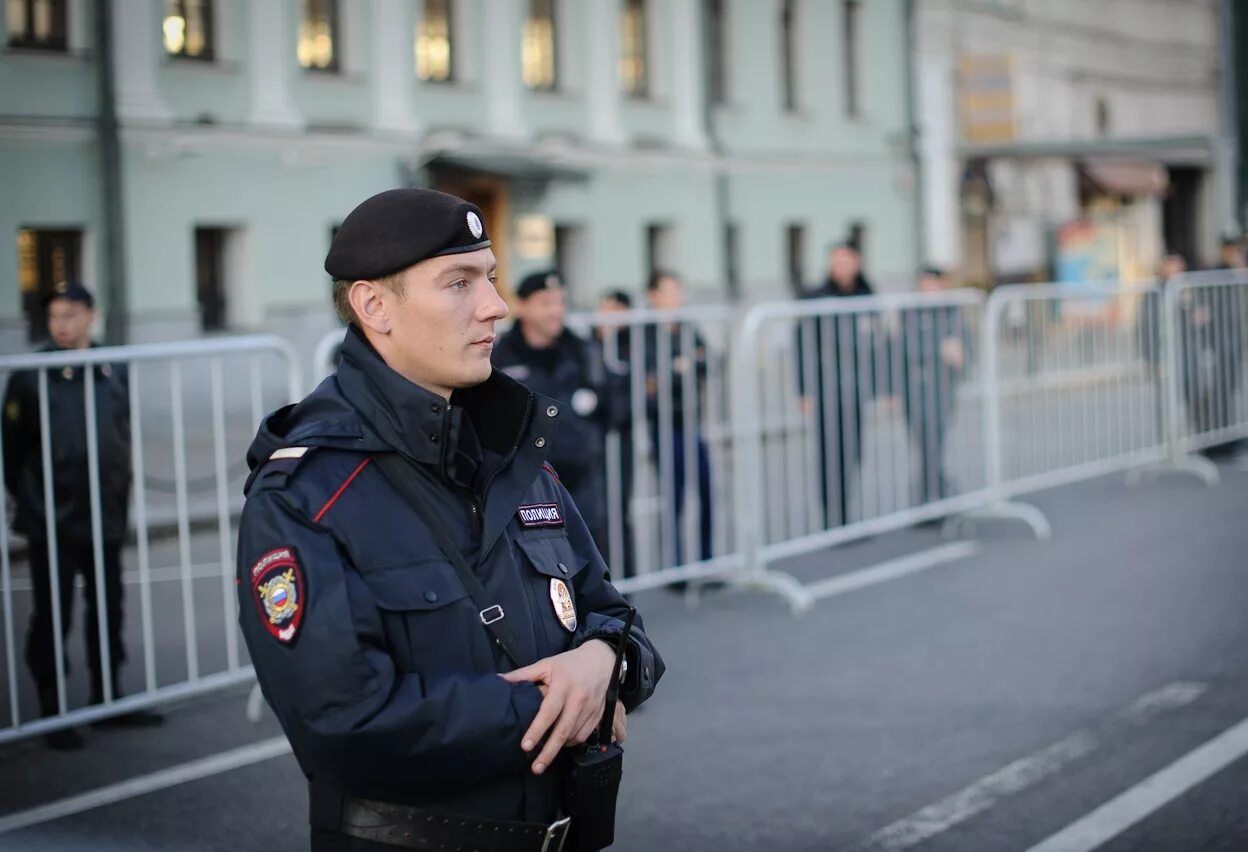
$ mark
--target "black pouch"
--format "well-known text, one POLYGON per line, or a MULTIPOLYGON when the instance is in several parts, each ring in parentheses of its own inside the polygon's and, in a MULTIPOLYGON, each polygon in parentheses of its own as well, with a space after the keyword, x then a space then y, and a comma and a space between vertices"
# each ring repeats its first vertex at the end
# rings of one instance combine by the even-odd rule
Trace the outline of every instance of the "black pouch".
POLYGON ((606 745, 587 745, 573 750, 568 761, 565 780, 565 806, 571 821, 565 852, 595 852, 610 846, 614 841, 614 832, 617 796, 622 776, 623 751, 617 743, 606 745))
POLYGON ((563 852, 596 852, 613 844, 617 796, 622 776, 623 750, 611 738, 618 693, 621 667, 636 611, 630 607, 624 623, 624 628, 616 648, 616 657, 603 716, 598 730, 586 744, 571 750, 565 776, 565 809, 572 822, 563 852))

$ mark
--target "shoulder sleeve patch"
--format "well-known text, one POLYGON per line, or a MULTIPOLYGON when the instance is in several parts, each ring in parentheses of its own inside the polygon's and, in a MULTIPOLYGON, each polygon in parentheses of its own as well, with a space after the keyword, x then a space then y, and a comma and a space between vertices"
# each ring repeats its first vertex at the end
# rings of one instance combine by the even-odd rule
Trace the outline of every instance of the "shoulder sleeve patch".
POLYGON ((290 645, 295 641, 302 622, 307 588, 303 572, 293 548, 281 547, 269 551, 259 558, 250 568, 249 577, 259 619, 268 632, 281 643, 290 645))

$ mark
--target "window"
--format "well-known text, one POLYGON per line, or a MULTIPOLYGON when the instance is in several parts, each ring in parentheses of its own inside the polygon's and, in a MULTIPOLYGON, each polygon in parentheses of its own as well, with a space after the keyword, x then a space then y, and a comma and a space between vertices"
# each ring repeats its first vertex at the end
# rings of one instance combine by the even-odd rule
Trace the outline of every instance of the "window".
POLYGON ((338 42, 338 0, 301 0, 301 15, 298 35, 297 56, 300 65, 307 69, 320 71, 335 72, 339 70, 339 62, 336 46, 338 42))
POLYGON ((739 226, 734 222, 725 222, 723 226, 723 258, 727 288, 727 295, 730 301, 737 301, 741 295, 740 266, 740 239, 739 226))
POLYGON ((675 228, 669 224, 655 223, 647 225, 646 232, 646 243, 647 275, 652 275, 657 271, 673 271, 675 258, 675 228))
POLYGON ((707 42, 706 46, 707 52, 708 95, 712 104, 721 105, 727 103, 729 85, 728 81, 729 31, 725 0, 706 0, 705 6, 707 42))
POLYGON ((649 93, 647 46, 648 36, 647 9, 646 0, 623 0, 623 6, 621 24, 621 53, 619 70, 623 91, 627 96, 635 98, 646 98, 649 93))
POLYGON ((794 112, 799 108, 798 71, 797 19, 796 0, 782 0, 780 31, 782 102, 785 111, 794 112))
POLYGON ((555 0, 530 0, 529 18, 525 21, 522 45, 522 72, 525 85, 534 90, 552 90, 556 88, 557 76, 555 0))
POLYGON ((851 117, 861 116, 861 94, 859 89, 860 77, 858 70, 858 49, 860 4, 859 0, 843 0, 843 42, 842 51, 844 66, 843 70, 844 80, 844 98, 846 114, 851 117))
POLYGON ((165 17, 163 23, 164 45, 167 55, 211 61, 214 57, 213 12, 213 0, 165 0, 165 17))
POLYGON ((422 80, 429 82, 451 82, 454 77, 452 25, 453 21, 452 0, 425 0, 423 14, 417 26, 415 45, 415 58, 417 75, 422 80))
POLYGON ((195 228, 195 266, 197 297, 200 312, 201 330, 206 331, 224 330, 227 326, 227 263, 226 253, 229 231, 221 228, 195 228))
POLYGON ((847 233, 846 239, 846 243, 853 248, 862 256, 865 258, 867 253, 867 225, 865 221, 858 220, 850 223, 847 233))
POLYGON ((67 0, 6 0, 6 20, 9 46, 16 47, 60 51, 67 51, 67 0))
POLYGON ((82 230, 55 230, 23 228, 17 231, 18 282, 23 308, 28 322, 28 339, 32 342, 39 342, 48 338, 44 298, 58 282, 81 279, 82 230))
POLYGON ((787 257, 787 278, 793 293, 799 293, 803 291, 806 279, 805 272, 806 227, 801 224, 789 224, 786 229, 787 257))

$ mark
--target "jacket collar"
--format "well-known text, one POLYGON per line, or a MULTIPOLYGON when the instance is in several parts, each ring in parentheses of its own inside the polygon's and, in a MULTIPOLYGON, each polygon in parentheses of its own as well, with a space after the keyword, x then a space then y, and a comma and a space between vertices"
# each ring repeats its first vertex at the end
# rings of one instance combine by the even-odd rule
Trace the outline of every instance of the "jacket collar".
POLYGON ((337 379, 338 389, 369 427, 387 445, 416 462, 432 465, 449 478, 449 469, 461 466, 463 455, 480 457, 480 446, 509 459, 520 449, 535 408, 534 394, 497 370, 479 386, 454 391, 449 407, 443 398, 413 383, 389 367, 354 324, 345 335, 337 379), (465 418, 472 428, 464 428, 465 418))

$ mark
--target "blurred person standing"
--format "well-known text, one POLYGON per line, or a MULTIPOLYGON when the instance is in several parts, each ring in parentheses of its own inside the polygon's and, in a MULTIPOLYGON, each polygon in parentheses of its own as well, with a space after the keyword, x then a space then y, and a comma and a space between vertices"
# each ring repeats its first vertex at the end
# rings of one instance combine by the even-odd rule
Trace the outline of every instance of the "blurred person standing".
MULTIPOLYGON (((916 504, 931 503, 951 496, 955 489, 945 470, 944 457, 950 422, 956 410, 957 386, 966 370, 968 362, 968 338, 960 307, 946 305, 937 307, 907 308, 900 312, 900 326, 903 382, 900 390, 907 423, 919 454, 920 465, 917 478, 913 479, 912 496, 916 504)), ((937 267, 927 267, 922 271, 917 284, 918 292, 935 297, 950 289, 951 284, 945 272, 937 267)))
POLYGON ((601 553, 609 553, 605 477, 605 435, 611 424, 612 389, 598 343, 583 339, 566 327, 566 290, 560 273, 552 269, 526 275, 516 290, 515 325, 497 341, 492 357, 493 366, 533 391, 565 405, 565 415, 559 424, 559 440, 554 443, 548 459, 575 501, 601 553))
MULTIPOLYGON (((125 365, 94 365, 95 424, 87 425, 84 368, 70 366, 46 371, 57 562, 56 593, 60 608, 62 639, 67 638, 73 623, 75 579, 81 575, 85 588, 85 636, 90 677, 90 702, 95 705, 104 701, 104 677, 108 676, 113 698, 120 697, 118 670, 127 657, 122 636, 123 604, 121 549, 127 530, 127 507, 132 477, 128 382, 125 365), (88 428, 94 429, 98 443, 99 502, 104 589, 97 589, 94 555, 88 459, 88 428), (101 591, 103 596, 109 671, 103 672, 99 628, 101 591)), ((3 428, 5 484, 15 503, 14 530, 27 537, 34 607, 26 639, 25 658, 36 684, 40 713, 46 717, 59 713, 53 615, 51 552, 46 523, 38 371, 14 372, 5 394, 3 428)), ((96 318, 94 295, 80 282, 57 283, 46 305, 49 340, 37 352, 84 350, 96 346, 90 335, 96 318)), ((80 748, 84 741, 75 729, 65 729, 45 735, 48 746, 65 750, 80 748)), ((148 725, 161 722, 158 714, 139 710, 101 724, 148 725)))
MULTIPOLYGON (((861 462, 863 445, 862 424, 862 402, 874 396, 873 347, 862 345, 872 343, 875 328, 869 317, 849 313, 799 321, 797 337, 797 365, 800 405, 804 413, 813 415, 818 458, 819 491, 829 528, 848 523, 851 486, 861 462), (805 353, 809 347, 813 353, 815 368, 808 376, 805 353)), ((856 246, 847 242, 834 245, 828 252, 826 280, 822 286, 803 295, 803 299, 843 298, 874 295, 873 289, 862 273, 862 257, 856 246)))
MULTIPOLYGON (((702 399, 708 374, 708 355, 705 340, 693 329, 686 331, 680 322, 648 323, 645 331, 644 362, 646 373, 647 414, 650 436, 661 475, 664 453, 669 457, 673 471, 672 487, 675 504, 675 564, 684 563, 683 522, 686 505, 687 466, 692 466, 697 477, 695 485, 699 499, 698 540, 694 558, 706 560, 713 556, 713 514, 709 447, 698 424, 702 417, 702 399), (664 414, 670 417, 671 436, 669 446, 663 443, 664 414), (687 444, 692 446, 694 458, 688 459, 687 444), (686 395, 692 397, 692 411, 687 406, 686 395), (691 390, 686 391, 687 381, 692 383, 691 390)), ((677 310, 684 306, 684 290, 682 280, 672 272, 656 271, 647 282, 648 303, 654 310, 677 310)), ((677 584, 671 588, 681 590, 684 584, 677 584)))

